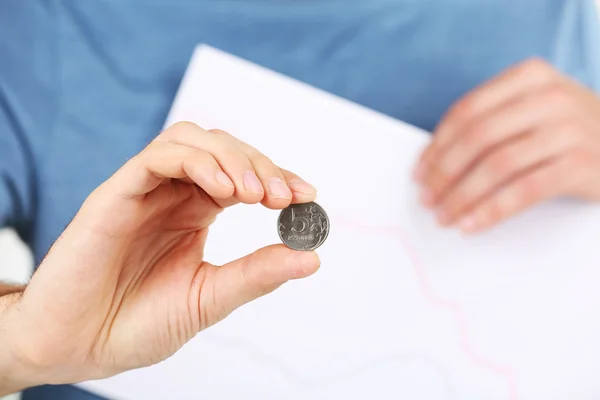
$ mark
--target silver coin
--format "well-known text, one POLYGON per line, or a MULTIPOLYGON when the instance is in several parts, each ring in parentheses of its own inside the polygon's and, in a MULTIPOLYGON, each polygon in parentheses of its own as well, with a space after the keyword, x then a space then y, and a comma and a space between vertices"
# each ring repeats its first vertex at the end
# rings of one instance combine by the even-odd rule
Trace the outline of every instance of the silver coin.
POLYGON ((311 251, 316 249, 324 243, 328 236, 330 229, 329 219, 326 213, 321 206, 313 202, 307 203, 293 204, 282 210, 278 219, 278 230, 279 236, 283 243, 289 247, 296 250, 311 251))

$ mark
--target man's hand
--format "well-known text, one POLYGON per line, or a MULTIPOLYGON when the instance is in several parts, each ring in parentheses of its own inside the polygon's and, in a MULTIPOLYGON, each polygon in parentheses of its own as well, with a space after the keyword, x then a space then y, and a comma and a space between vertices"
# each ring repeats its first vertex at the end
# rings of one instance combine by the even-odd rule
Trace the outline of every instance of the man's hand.
POLYGON ((543 61, 531 60, 514 67, 468 94, 454 105, 439 125, 431 144, 422 155, 415 172, 416 179, 423 185, 421 199, 425 205, 436 210, 439 223, 447 226, 456 224, 467 233, 485 229, 540 202, 559 196, 569 196, 596 201, 600 201, 600 98, 586 88, 564 76, 543 61))
POLYGON ((206 131, 190 123, 179 123, 165 131, 138 155, 130 160, 89 196, 76 216, 51 249, 20 298, 2 316, 0 355, 11 354, 11 371, 20 375, 11 379, 23 386, 45 383, 56 384, 108 377, 130 369, 147 366, 168 358, 200 331, 218 322, 240 306, 272 291, 290 279, 303 278, 315 272, 320 265, 316 253, 294 251, 282 245, 270 246, 219 268, 204 260, 203 253, 209 227, 222 209, 238 203, 260 203, 272 209, 281 209, 293 202, 313 201, 317 193, 314 188, 290 172, 276 166, 266 157, 250 146, 221 131, 206 131))

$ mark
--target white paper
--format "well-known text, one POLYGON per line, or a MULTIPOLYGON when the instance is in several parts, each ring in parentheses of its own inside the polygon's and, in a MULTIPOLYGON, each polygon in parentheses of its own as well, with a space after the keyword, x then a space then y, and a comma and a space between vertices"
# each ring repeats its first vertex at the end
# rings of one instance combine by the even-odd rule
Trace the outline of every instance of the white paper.
MULTIPOLYGON (((540 206, 484 234, 466 238, 454 231, 438 228, 431 213, 420 207, 410 173, 429 136, 418 129, 211 48, 202 45, 196 50, 166 125, 181 120, 194 121, 204 128, 222 128, 259 149, 280 165, 296 172, 319 188, 318 202, 328 211, 332 230, 319 252, 323 264, 319 272, 307 279, 288 283, 274 293, 242 308, 219 324, 203 332, 170 359, 158 365, 105 380, 83 384, 87 388, 119 399, 429 399, 600 399, 600 207, 564 201, 540 206)), ((257 206, 237 206, 222 213, 211 232, 205 258, 219 265, 278 241, 276 226, 277 212, 257 206)))

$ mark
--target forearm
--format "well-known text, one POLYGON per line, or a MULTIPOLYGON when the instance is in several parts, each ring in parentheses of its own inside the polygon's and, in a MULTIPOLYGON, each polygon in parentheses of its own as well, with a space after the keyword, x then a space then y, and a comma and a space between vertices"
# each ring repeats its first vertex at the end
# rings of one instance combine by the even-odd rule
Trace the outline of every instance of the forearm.
POLYGON ((7 319, 9 312, 18 302, 25 287, 0 283, 0 397, 8 394, 17 392, 28 386, 20 376, 21 372, 15 364, 13 355, 10 346, 10 340, 7 336, 5 328, 8 323, 7 319))

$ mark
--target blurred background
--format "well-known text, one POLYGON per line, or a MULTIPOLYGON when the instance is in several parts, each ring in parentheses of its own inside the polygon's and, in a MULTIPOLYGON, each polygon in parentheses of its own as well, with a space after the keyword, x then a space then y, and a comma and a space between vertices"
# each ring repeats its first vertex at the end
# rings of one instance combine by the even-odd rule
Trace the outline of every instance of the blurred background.
POLYGON ((32 258, 28 249, 12 230, 4 229, 0 231, 0 280, 5 281, 19 283, 26 283, 31 273, 32 262, 32 258))
MULTIPOLYGON (((26 283, 31 275, 32 271, 33 258, 29 250, 12 230, 6 229, 0 229, 0 281, 11 283, 26 283)), ((4 398, 0 398, 0 400, 18 400, 20 395, 13 395, 4 398)), ((596 0, 599 12, 600 14, 600 0, 596 0)))

